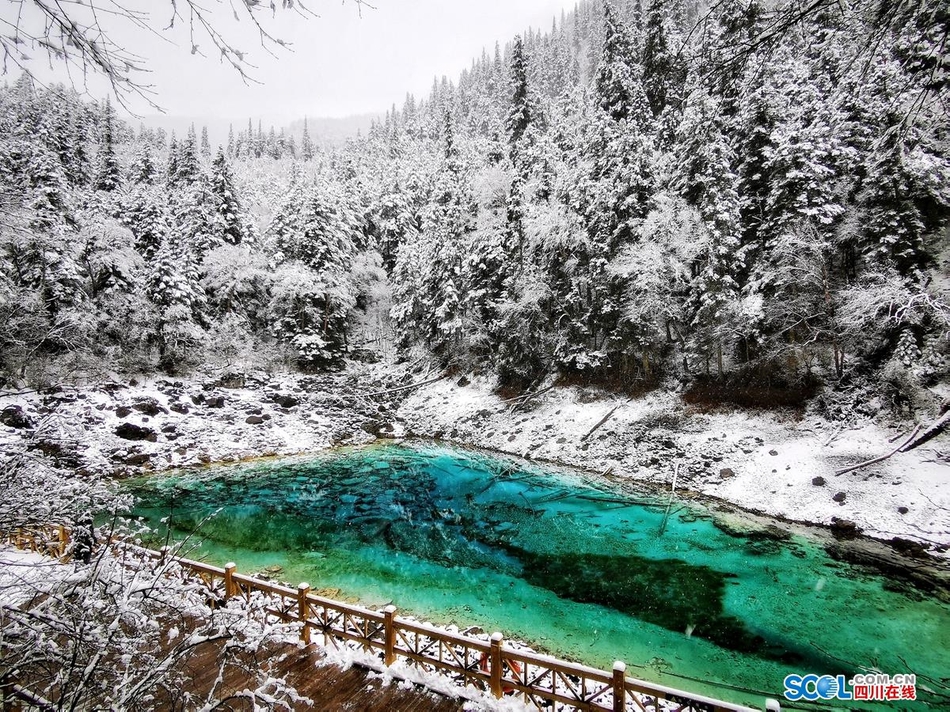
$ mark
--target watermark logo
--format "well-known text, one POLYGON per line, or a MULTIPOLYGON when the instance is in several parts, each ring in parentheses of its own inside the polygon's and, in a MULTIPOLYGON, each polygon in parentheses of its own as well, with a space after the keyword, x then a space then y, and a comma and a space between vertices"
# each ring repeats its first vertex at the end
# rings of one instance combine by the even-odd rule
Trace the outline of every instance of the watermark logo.
POLYGON ((849 681, 844 674, 835 676, 808 674, 804 675, 790 674, 784 678, 784 697, 790 701, 819 701, 823 700, 862 701, 899 701, 916 700, 916 676, 912 674, 890 676, 883 674, 856 675, 849 681))

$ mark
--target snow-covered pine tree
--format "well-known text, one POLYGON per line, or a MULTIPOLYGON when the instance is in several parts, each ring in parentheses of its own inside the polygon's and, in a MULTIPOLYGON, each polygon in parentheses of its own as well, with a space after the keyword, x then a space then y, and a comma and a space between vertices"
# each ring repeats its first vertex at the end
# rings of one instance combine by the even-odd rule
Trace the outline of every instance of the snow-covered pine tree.
POLYGON ((207 126, 203 124, 201 132, 200 147, 201 156, 206 159, 211 159, 211 147, 209 139, 207 126))
POLYGON ((617 18, 609 0, 603 0, 605 37, 601 59, 596 71, 595 88, 600 106, 616 123, 631 119, 637 128, 644 129, 649 111, 646 95, 643 86, 642 68, 637 61, 635 50, 626 31, 617 18))
POLYGON ((99 163, 94 185, 97 190, 111 192, 117 189, 121 182, 121 172, 115 152, 114 139, 114 125, 115 121, 114 112, 111 106, 111 102, 107 99, 100 122, 102 130, 99 147, 99 163))
POLYGON ((513 41, 510 59, 512 94, 506 119, 506 124, 513 163, 517 161, 520 145, 529 125, 533 119, 534 110, 532 109, 528 83, 528 70, 524 47, 519 34, 513 41))
POLYGON ((167 197, 165 192, 161 187, 142 183, 130 187, 127 193, 120 196, 117 216, 121 223, 130 229, 135 239, 135 247, 139 254, 148 262, 153 260, 168 232, 167 197))
POLYGON ((203 337, 204 312, 206 297, 200 285, 198 263, 183 234, 176 228, 172 228, 165 236, 150 266, 147 288, 147 293, 157 312, 157 323, 151 336, 159 351, 159 367, 168 373, 176 373, 191 364, 197 356, 203 337))
POLYGON ((313 159, 314 155, 314 146, 308 130, 308 120, 305 116, 300 149, 300 157, 305 161, 309 161, 313 159))
POLYGON ((211 166, 210 185, 210 190, 215 200, 216 205, 214 217, 214 242, 218 245, 224 244, 239 245, 247 239, 246 220, 238 196, 229 164, 223 150, 219 148, 211 166))
POLYGON ((693 277, 687 307, 690 352, 703 363, 708 373, 710 360, 715 360, 718 375, 724 374, 724 358, 731 353, 738 334, 749 334, 755 327, 738 323, 738 276, 743 270, 740 248, 740 205, 738 193, 738 177, 734 172, 735 157, 724 131, 724 119, 715 100, 698 87, 694 87, 679 129, 676 185, 681 195, 700 212, 705 228, 696 235, 697 247, 691 267, 693 277))
POLYGON ((170 149, 169 158, 169 182, 172 187, 185 187, 199 180, 203 173, 198 157, 198 148, 194 125, 192 124, 189 129, 186 139, 178 143, 176 152, 170 149))
POLYGON ((305 369, 338 365, 347 349, 348 316, 356 300, 348 276, 359 231, 356 216, 339 190, 326 179, 299 182, 288 194, 278 209, 267 230, 280 270, 275 282, 273 309, 276 334, 294 349, 297 363, 305 369))
POLYGON ((159 176, 158 171, 153 158, 151 146, 147 143, 141 143, 137 152, 129 168, 129 179, 135 185, 152 185, 156 183, 159 176))

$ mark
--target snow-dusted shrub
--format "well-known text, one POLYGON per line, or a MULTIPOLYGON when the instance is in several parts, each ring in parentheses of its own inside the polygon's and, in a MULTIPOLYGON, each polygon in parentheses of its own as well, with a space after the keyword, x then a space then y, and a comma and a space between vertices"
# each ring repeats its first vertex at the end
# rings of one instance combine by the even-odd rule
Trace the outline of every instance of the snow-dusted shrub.
MULTIPOLYGON (((51 709, 159 709, 212 710, 239 699, 247 700, 255 710, 293 709, 303 701, 281 680, 270 677, 267 661, 257 654, 287 640, 287 626, 267 624, 260 599, 235 600, 222 607, 220 600, 172 562, 163 563, 136 548, 106 546, 109 536, 122 532, 117 517, 93 534, 92 514, 125 511, 130 503, 128 496, 119 494, 113 482, 69 469, 58 469, 36 452, 24 449, 0 453, 0 533, 4 536, 18 529, 37 530, 52 521, 73 525, 73 562, 66 564, 34 554, 27 565, 43 568, 38 576, 9 565, 0 565, 0 675, 48 702, 51 709), (241 668, 250 684, 236 694, 220 686, 224 672, 241 668), (194 682, 208 664, 218 668, 210 688, 194 682)), ((70 424, 51 416, 36 425, 36 440, 50 445, 57 458, 67 458, 70 424)))
POLYGON ((56 709, 156 709, 213 710, 243 700, 256 710, 291 710, 308 703, 282 680, 271 676, 266 651, 288 639, 289 627, 264 623, 263 601, 252 598, 250 602, 235 599, 223 606, 198 582, 184 575, 176 563, 163 563, 135 551, 102 547, 94 552, 89 563, 59 564, 47 560, 36 565, 73 567, 66 576, 50 575, 25 586, 16 576, 4 576, 0 621, 4 643, 0 658, 0 672, 15 674, 15 682, 56 709), (236 693, 224 685, 225 673, 237 669, 250 684, 236 693), (204 682, 208 664, 218 671, 210 676, 210 687, 204 682))

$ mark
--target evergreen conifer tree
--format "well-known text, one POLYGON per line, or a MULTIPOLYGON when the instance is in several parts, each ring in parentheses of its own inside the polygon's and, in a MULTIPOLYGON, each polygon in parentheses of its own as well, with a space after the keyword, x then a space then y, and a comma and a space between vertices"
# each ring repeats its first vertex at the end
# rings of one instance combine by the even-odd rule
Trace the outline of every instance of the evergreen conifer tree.
POLYGON ((312 160, 314 153, 314 146, 311 139, 308 128, 308 120, 305 116, 300 151, 300 156, 303 160, 308 161, 312 160))
POLYGON ((102 118, 102 136, 100 141, 99 164, 95 182, 95 189, 110 192, 116 190, 120 184, 121 180, 120 168, 115 154, 114 141, 114 121, 113 112, 110 101, 107 99, 102 118))
POLYGON ((207 125, 202 126, 200 147, 201 155, 205 158, 211 158, 211 146, 209 141, 207 125))
POLYGON ((528 81, 528 69, 523 44, 520 36, 516 36, 512 47, 511 58, 511 77, 513 92, 506 122, 513 159, 517 153, 523 137, 532 119, 533 112, 530 103, 528 81))
POLYGON ((245 241, 247 237, 242 211, 229 166, 223 150, 219 148, 212 165, 210 190, 216 200, 216 209, 214 219, 216 241, 222 244, 238 245, 245 241))
POLYGON ((595 85, 601 108, 615 121, 633 120, 637 126, 644 126, 649 109, 643 89, 642 70, 636 60, 633 47, 627 34, 616 17, 609 0, 604 0, 604 12, 605 34, 602 57, 596 73, 595 85))

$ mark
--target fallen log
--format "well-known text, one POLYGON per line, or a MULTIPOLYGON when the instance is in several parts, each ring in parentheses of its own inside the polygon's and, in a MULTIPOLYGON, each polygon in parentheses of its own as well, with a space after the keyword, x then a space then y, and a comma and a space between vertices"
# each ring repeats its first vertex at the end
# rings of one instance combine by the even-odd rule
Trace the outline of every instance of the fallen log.
POLYGON ((823 447, 826 447, 832 443, 845 429, 848 425, 843 425, 838 429, 823 443, 823 447))
POLYGON ((552 385, 535 392, 523 394, 502 400, 501 403, 506 403, 514 401, 522 401, 526 402, 553 389, 554 385, 552 385))
POLYGON ((950 425, 950 411, 946 411, 929 427, 914 440, 912 436, 911 440, 903 444, 900 448, 901 452, 907 452, 929 441, 938 435, 950 425))
POLYGON ((617 404, 596 424, 581 438, 581 442, 585 440, 598 429, 609 420, 609 419, 620 406, 622 404, 617 404))
POLYGON ((675 466, 671 487, 671 491, 670 496, 659 531, 659 535, 662 536, 667 525, 674 496, 676 484, 681 463, 677 462, 675 466))
POLYGON ((380 396, 420 387, 439 381, 446 376, 442 374, 433 378, 420 382, 406 385, 382 391, 365 394, 361 394, 363 398, 380 396))
POLYGON ((918 425, 908 438, 900 445, 885 455, 865 461, 853 466, 837 470, 835 474, 840 475, 844 474, 884 461, 903 449, 912 441, 919 431, 922 426, 918 425))

